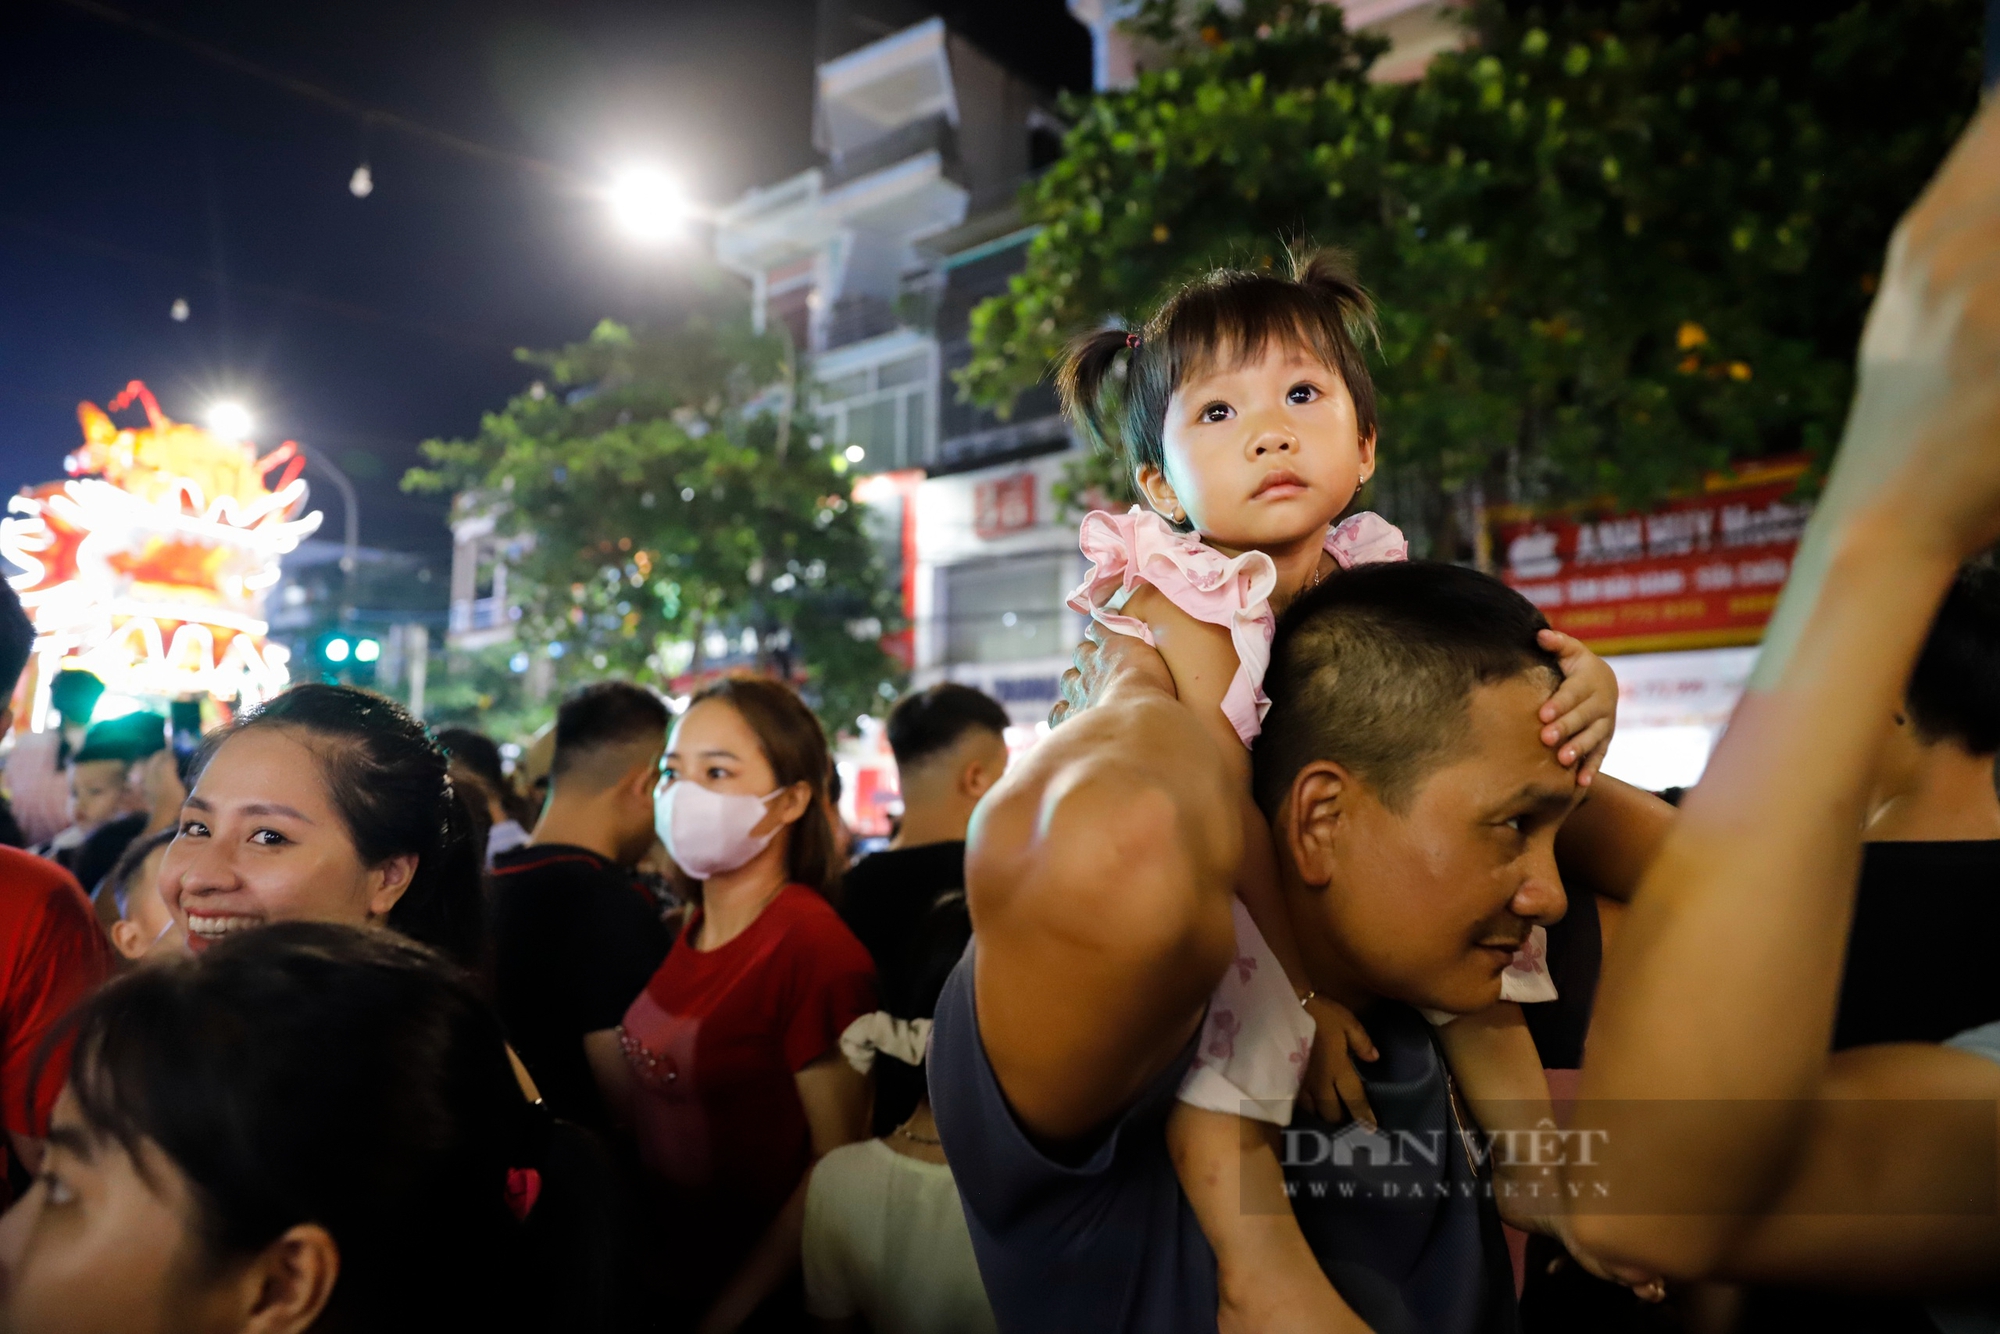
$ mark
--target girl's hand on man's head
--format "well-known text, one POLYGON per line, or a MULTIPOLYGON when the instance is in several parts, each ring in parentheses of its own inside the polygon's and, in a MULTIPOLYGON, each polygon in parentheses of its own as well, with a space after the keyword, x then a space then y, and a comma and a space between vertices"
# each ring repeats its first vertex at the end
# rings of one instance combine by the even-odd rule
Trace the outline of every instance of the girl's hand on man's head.
POLYGON ((1588 786, 1601 766, 1615 728, 1618 682, 1610 666, 1575 637, 1548 628, 1538 633, 1539 645, 1557 657, 1565 680, 1540 710, 1542 743, 1556 749, 1559 764, 1576 769, 1578 786, 1588 786))

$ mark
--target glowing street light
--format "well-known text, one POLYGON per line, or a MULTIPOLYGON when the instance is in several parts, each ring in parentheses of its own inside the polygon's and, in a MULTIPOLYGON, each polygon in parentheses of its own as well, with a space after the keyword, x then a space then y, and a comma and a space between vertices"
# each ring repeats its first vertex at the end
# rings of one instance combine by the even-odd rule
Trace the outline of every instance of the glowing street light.
POLYGON ((207 420, 211 430, 218 436, 231 441, 240 441, 249 437, 253 424, 251 416, 246 407, 236 401, 221 401, 211 405, 207 415, 207 420))
POLYGON ((636 239, 649 242, 661 242, 682 234, 692 210, 685 192, 677 181, 657 168, 629 167, 613 179, 607 197, 613 218, 622 230, 636 239))
POLYGON ((350 644, 345 638, 335 638, 328 641, 324 646, 323 653, 327 661, 334 663, 341 663, 346 661, 350 654, 350 644))
POLYGON ((376 662, 380 656, 381 648, 380 644, 377 640, 370 638, 363 638, 355 645, 354 652, 355 661, 366 664, 376 662))

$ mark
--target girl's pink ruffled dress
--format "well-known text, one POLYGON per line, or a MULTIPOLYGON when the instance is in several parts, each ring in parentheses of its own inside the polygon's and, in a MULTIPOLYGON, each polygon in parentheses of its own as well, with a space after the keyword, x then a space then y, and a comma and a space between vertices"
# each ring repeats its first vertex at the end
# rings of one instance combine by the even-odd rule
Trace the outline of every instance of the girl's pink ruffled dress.
MULTIPOLYGON (((1178 532, 1156 513, 1136 505, 1123 516, 1095 510, 1083 520, 1079 542, 1092 567, 1067 604, 1113 631, 1155 643, 1146 622, 1120 611, 1138 585, 1149 584, 1189 615, 1229 630, 1240 664, 1221 705, 1225 716, 1247 747, 1259 734, 1270 703, 1262 688, 1277 623, 1269 602, 1276 585, 1276 566, 1267 554, 1252 550, 1230 558, 1191 534, 1178 532)), ((1239 900, 1234 908, 1238 955, 1211 999, 1195 1060, 1179 1092, 1180 1100, 1206 1109, 1287 1124, 1315 1032, 1272 952, 1239 900)), ((1407 559, 1407 543, 1399 529, 1372 512, 1363 512, 1330 529, 1325 547, 1340 567, 1407 559)), ((1557 994, 1544 962, 1546 933, 1538 925, 1502 976, 1502 998, 1522 1002, 1553 1000, 1557 994)))

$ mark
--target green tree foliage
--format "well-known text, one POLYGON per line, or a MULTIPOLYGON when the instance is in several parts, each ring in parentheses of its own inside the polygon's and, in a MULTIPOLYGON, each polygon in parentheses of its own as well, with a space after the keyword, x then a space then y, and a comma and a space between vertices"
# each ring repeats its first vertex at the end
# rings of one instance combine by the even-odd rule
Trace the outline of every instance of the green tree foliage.
POLYGON ((517 645, 498 645, 471 651, 452 650, 432 655, 432 669, 426 685, 425 721, 434 727, 465 726, 499 740, 523 743, 553 718, 557 699, 551 694, 535 691, 512 667, 513 656, 523 650, 517 645))
POLYGON ((660 685, 754 654, 755 668, 796 678, 829 727, 844 726, 895 689, 900 670, 878 643, 897 607, 837 454, 811 448, 788 411, 793 371, 781 340, 752 334, 746 322, 695 315, 673 330, 640 334, 606 321, 586 341, 552 352, 518 354, 547 378, 485 419, 476 438, 423 444, 431 468, 411 471, 408 489, 456 492, 459 515, 492 511, 509 546, 508 597, 521 606, 519 649, 551 660, 558 689, 610 675, 660 685))
MULTIPOLYGON (((1840 5, 1669 0, 1475 4, 1467 49, 1438 56, 1415 83, 1371 85, 1365 75, 1380 46, 1341 30, 1337 8, 1286 0, 1246 0, 1234 14, 1154 0, 1139 21, 1169 56, 1132 88, 1076 102, 1063 158, 1023 196, 1028 219, 1043 228, 1010 291, 976 310, 966 388, 982 402, 1004 403, 1041 376, 1067 336, 1108 319, 1140 319, 1172 283, 1219 263, 1270 264, 1297 241, 1346 247, 1381 304, 1380 392, 1386 489, 1375 500, 1446 556, 1470 546, 1454 497, 1650 500, 1727 461, 1826 448, 1838 434, 1856 338, 1888 231, 1978 102, 1978 0, 1848 0, 1840 5)), ((1120 469, 1100 459, 1071 478, 1072 493, 1117 491, 1120 469)))

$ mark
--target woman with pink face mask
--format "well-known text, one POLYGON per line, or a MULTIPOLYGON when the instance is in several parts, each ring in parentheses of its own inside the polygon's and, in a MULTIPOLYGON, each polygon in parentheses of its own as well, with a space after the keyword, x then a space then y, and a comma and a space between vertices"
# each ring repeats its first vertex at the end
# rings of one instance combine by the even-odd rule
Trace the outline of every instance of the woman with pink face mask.
POLYGON ((877 1008, 873 961, 824 897, 840 870, 824 803, 830 756, 818 720, 788 687, 773 681, 739 677, 698 693, 671 731, 657 807, 658 832, 678 867, 700 886, 697 904, 659 971, 627 1012, 620 1033, 623 1059, 593 1062, 611 1108, 627 1113, 656 1191, 656 1272, 668 1326, 712 1331, 797 1327, 802 1320, 799 1263, 806 1176, 814 1162, 838 1146, 867 1138, 869 1085, 839 1054, 839 1036, 851 1021, 877 1008))

